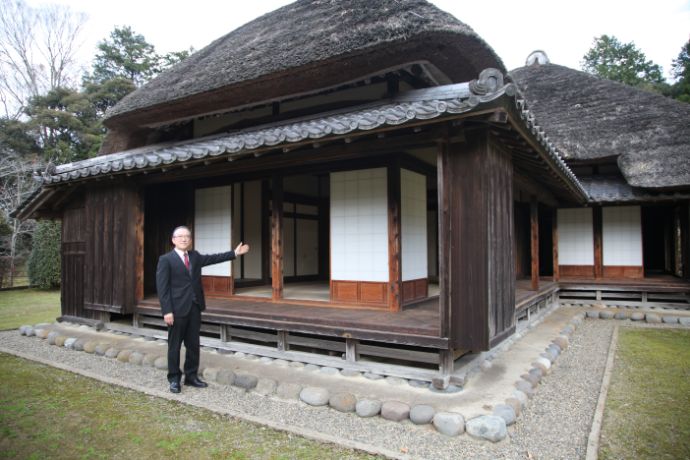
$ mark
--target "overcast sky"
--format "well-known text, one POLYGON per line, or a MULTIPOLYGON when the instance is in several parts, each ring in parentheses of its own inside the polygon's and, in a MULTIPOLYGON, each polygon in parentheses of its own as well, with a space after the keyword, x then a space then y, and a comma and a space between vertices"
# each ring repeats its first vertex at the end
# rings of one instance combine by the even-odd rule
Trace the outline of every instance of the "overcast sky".
MULTIPOLYGON (((667 78, 673 60, 690 37, 690 0, 657 0, 653 2, 630 0, 488 0, 430 0, 436 5, 470 26, 492 47, 503 60, 509 70, 523 65, 528 54, 537 49, 544 50, 553 63, 579 69, 582 57, 591 46, 595 36, 606 34, 615 36, 624 43, 632 41, 655 63, 661 65, 667 78)), ((93 56, 97 42, 106 38, 115 26, 129 25, 155 46, 158 52, 178 51, 193 46, 197 51, 217 38, 253 19, 291 2, 287 0, 231 0, 26 0, 32 6, 54 3, 69 5, 74 11, 83 12, 88 15, 82 51, 85 60, 93 56)))

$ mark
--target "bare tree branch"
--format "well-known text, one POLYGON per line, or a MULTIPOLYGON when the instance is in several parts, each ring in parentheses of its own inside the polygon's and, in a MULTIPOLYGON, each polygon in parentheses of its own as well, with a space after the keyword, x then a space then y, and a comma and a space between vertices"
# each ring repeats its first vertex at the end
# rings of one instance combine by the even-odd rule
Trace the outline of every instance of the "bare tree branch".
POLYGON ((3 243, 0 247, 0 254, 9 260, 9 286, 12 286, 14 282, 15 264, 17 256, 18 243, 23 236, 32 234, 35 224, 33 220, 21 220, 10 217, 10 213, 19 207, 22 202, 31 195, 38 185, 33 179, 33 174, 41 169, 43 165, 38 158, 29 159, 23 158, 11 151, 3 151, 0 157, 0 215, 9 229, 8 235, 3 237, 3 243))
POLYGON ((77 65, 76 56, 80 42, 79 37, 86 19, 85 15, 73 13, 68 7, 55 5, 36 9, 30 7, 22 0, 0 0, 0 98, 7 118, 18 118, 31 97, 37 96, 57 87, 73 85, 76 80, 77 65))

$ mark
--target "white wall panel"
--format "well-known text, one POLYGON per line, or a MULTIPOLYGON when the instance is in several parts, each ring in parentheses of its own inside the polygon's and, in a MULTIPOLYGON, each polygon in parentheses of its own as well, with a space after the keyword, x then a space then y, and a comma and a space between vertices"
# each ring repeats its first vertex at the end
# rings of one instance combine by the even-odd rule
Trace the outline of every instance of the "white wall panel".
POLYGON ((559 265, 594 265, 594 259, 593 224, 591 208, 569 208, 565 209, 558 209, 558 251, 559 265))
POLYGON ((389 278, 388 259, 388 222, 387 173, 385 168, 330 173, 331 187, 331 279, 388 282, 389 278))
POLYGON ((603 232, 602 230, 603 263, 606 266, 643 266, 642 247, 641 214, 639 206, 625 206, 623 207, 603 207, 602 212, 603 232))
MULTIPOLYGON (((204 254, 213 254, 231 250, 232 235, 231 224, 232 186, 197 189, 195 193, 195 210, 194 241, 194 248, 204 254)), ((226 262, 202 268, 202 275, 221 276, 231 276, 231 262, 226 262)))
POLYGON ((427 236, 426 176, 401 168, 401 233, 402 255, 402 281, 426 278, 428 277, 427 236))

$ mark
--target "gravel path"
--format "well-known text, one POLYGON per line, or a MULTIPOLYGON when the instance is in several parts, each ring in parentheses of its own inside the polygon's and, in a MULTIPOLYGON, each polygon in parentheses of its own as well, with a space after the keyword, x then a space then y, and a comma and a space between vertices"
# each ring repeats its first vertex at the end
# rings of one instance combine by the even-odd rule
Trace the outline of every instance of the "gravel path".
POLYGON ((371 451, 394 457, 439 459, 460 458, 493 459, 497 458, 574 459, 585 457, 587 439, 598 397, 608 349, 615 321, 586 320, 571 337, 570 347, 555 361, 552 371, 542 380, 535 395, 509 432, 508 438, 498 444, 476 440, 466 434, 453 438, 445 437, 429 426, 417 426, 408 421, 401 423, 390 422, 378 417, 367 419, 351 414, 344 414, 325 407, 317 408, 294 401, 248 393, 236 388, 213 384, 205 390, 186 388, 179 396, 168 393, 164 372, 152 368, 121 363, 115 360, 49 345, 45 340, 21 336, 16 330, 0 332, 0 350, 13 351, 59 365, 152 394, 227 413, 323 440, 340 441, 351 447, 364 447, 371 451))

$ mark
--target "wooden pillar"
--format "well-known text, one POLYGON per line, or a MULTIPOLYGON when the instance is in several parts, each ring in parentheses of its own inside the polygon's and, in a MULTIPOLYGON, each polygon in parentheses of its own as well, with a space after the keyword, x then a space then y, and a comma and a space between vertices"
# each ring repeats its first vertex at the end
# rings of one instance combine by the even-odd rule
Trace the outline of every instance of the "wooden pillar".
POLYGON ((452 310, 449 348, 477 351, 488 350, 515 330, 515 278, 513 248, 513 169, 511 155, 490 138, 491 134, 488 130, 465 131, 464 142, 450 144, 448 157, 449 175, 444 170, 444 193, 449 193, 448 220, 451 224, 447 238, 447 245, 441 256, 447 256, 449 283, 445 294, 450 296, 449 306, 452 310))
POLYGON ((135 226, 135 237, 136 241, 135 246, 135 263, 136 269, 135 292, 135 305, 144 298, 145 293, 144 284, 144 212, 144 197, 143 192, 139 189, 138 194, 137 206, 135 210, 134 224, 135 226))
POLYGON ((559 261, 558 242, 558 212, 557 208, 552 208, 552 234, 553 256, 553 281, 557 283, 560 279, 559 261))
POLYGON ((438 389, 446 389, 450 383, 450 377, 454 370, 454 353, 452 349, 439 351, 439 376, 432 380, 432 385, 438 389))
POLYGON ((681 203, 680 215, 681 251, 681 267, 682 277, 686 279, 690 279, 690 202, 681 203))
POLYGON ((288 332, 283 330, 279 330, 278 332, 277 330, 277 349, 280 351, 288 351, 289 349, 288 332))
POLYGON ((272 206, 271 225, 271 266, 272 288, 272 300, 281 300, 283 297, 283 259, 284 255, 283 234, 283 185, 282 176, 277 175, 272 178, 272 198, 271 202, 272 206))
POLYGON ((683 204, 677 204, 673 209, 673 258, 674 262, 673 267, 673 274, 679 278, 683 278, 683 204))
MULTIPOLYGON (((239 191, 238 192, 240 196, 239 200, 240 232, 239 239, 242 243, 247 241, 245 231, 246 220, 245 203, 245 183, 242 182, 234 185, 239 185, 239 191)), ((240 274, 239 278, 244 279, 245 277, 245 265, 244 258, 240 258, 239 261, 240 274)), ((233 270, 233 280, 231 288, 232 290, 232 294, 234 294, 234 286, 235 270, 233 270)), ((233 186, 233 205, 234 201, 235 186, 233 186)), ((235 210, 233 210, 231 215, 235 215, 235 210)))
POLYGON ((345 358, 347 362, 352 363, 356 363, 359 359, 359 353, 358 348, 359 342, 357 339, 347 338, 345 343, 346 349, 345 358))
POLYGON ((399 164, 396 161, 395 164, 388 167, 387 171, 388 189, 388 237, 389 259, 389 289, 388 306, 390 311, 399 311, 401 307, 401 289, 402 281, 401 256, 402 252, 401 247, 401 193, 400 170, 399 164))
POLYGON ((602 278, 603 276, 603 218, 601 206, 595 206, 593 209, 593 227, 594 249, 594 272, 595 278, 602 278))
POLYGON ((230 342, 231 340, 231 326, 227 325, 222 325, 221 323, 220 328, 220 340, 223 342, 230 342))
POLYGON ((329 198, 324 181, 328 176, 318 178, 318 255, 318 273, 319 279, 329 280, 330 276, 329 253, 330 248, 328 243, 330 240, 330 227, 329 204, 329 198))
POLYGON ((450 179, 449 150, 448 142, 445 138, 438 146, 437 157, 437 177, 438 209, 437 215, 438 223, 438 232, 437 239, 438 253, 439 311, 441 337, 449 337, 451 324, 451 311, 449 297, 450 244, 451 221, 449 213, 450 203, 450 179))
POLYGON ((673 269, 672 259, 673 255, 673 218, 667 215, 664 219, 664 272, 671 273, 673 269))
POLYGON ((538 202, 536 196, 532 195, 530 201, 530 219, 531 237, 530 241, 531 253, 531 289, 535 291, 539 289, 539 236, 538 213, 538 202))

